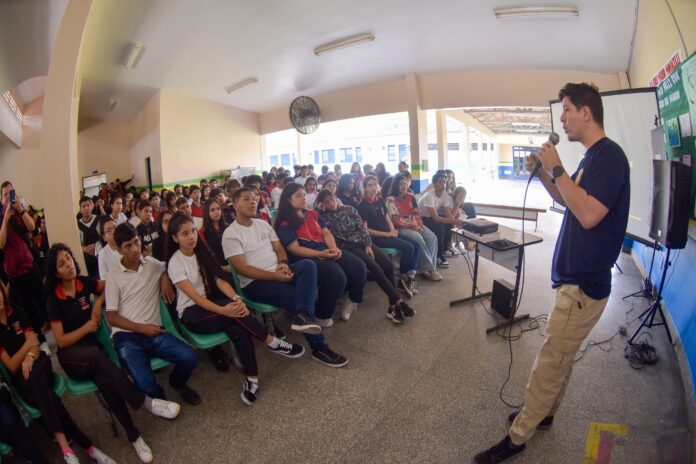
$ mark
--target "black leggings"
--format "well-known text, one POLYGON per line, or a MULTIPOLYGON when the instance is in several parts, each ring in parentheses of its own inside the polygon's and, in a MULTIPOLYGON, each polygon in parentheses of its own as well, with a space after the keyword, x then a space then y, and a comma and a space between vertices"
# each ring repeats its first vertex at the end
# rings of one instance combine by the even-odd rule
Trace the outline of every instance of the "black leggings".
POLYGON ((140 408, 145 400, 145 394, 129 381, 122 370, 116 366, 100 348, 93 346, 74 345, 67 348, 59 349, 58 357, 62 367, 71 378, 78 380, 90 380, 94 382, 105 401, 125 430, 129 441, 134 442, 140 435, 131 418, 126 403, 134 409, 140 408))
POLYGON ((422 217, 424 224, 436 235, 438 242, 438 257, 443 258, 446 251, 450 248, 452 235, 452 230, 451 232, 452 225, 437 222, 430 218, 422 217))
POLYGON ((374 259, 366 253, 365 249, 362 245, 354 244, 347 244, 342 248, 361 260, 365 265, 370 274, 388 298, 391 306, 401 299, 394 286, 394 265, 390 258, 374 245, 370 246, 374 255, 374 259))
POLYGON ((42 326, 47 320, 45 313, 46 304, 42 291, 38 290, 42 288, 40 279, 33 270, 28 273, 20 276, 9 277, 8 281, 10 285, 10 299, 16 302, 21 306, 24 313, 38 337, 41 343, 46 341, 42 331, 42 326))
MULTIPOLYGON (((244 317, 230 317, 206 310, 194 304, 184 309, 181 320, 191 331, 204 334, 223 332, 229 337, 239 354, 246 375, 253 377, 258 376, 258 368, 252 336, 264 342, 269 333, 266 327, 251 315, 244 317)), ((221 306, 228 304, 231 300, 216 300, 215 303, 221 306)))
POLYGON ((28 379, 24 379, 21 369, 15 374, 15 381, 24 397, 39 409, 43 421, 50 434, 63 433, 68 437, 73 439, 85 450, 92 446, 92 441, 81 431, 64 406, 61 400, 53 391, 54 375, 50 360, 45 354, 41 353, 39 357, 34 363, 28 379))

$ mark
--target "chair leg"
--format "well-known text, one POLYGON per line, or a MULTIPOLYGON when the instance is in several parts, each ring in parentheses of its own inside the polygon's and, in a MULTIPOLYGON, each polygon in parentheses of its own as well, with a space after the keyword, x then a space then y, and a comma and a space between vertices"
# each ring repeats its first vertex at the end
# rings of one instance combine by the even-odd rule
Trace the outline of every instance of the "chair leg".
POLYGON ((114 437, 118 437, 118 430, 116 424, 115 419, 111 410, 99 391, 96 391, 95 394, 100 402, 102 407, 109 417, 110 423, 114 437))

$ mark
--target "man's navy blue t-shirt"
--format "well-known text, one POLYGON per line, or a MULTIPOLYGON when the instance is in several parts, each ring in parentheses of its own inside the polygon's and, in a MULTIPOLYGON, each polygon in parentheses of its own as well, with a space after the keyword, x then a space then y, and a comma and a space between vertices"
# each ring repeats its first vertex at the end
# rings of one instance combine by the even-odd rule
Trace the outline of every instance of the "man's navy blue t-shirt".
POLYGON ((609 296, 611 289, 611 269, 619 256, 627 225, 630 201, 630 174, 628 161, 621 147, 606 137, 594 143, 585 154, 576 171, 571 177, 576 184, 601 203, 609 210, 606 216, 593 229, 585 230, 567 207, 553 257, 552 278, 554 288, 563 284, 578 284, 583 292, 593 299, 602 299, 609 296))

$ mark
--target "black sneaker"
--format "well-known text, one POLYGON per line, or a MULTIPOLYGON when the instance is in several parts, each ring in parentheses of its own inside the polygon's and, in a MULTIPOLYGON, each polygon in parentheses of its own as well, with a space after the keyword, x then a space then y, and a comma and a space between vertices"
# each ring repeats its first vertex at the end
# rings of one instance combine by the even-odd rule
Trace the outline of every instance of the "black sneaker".
POLYGON ((308 313, 304 311, 295 315, 292 320, 291 329, 295 331, 307 334, 312 334, 316 335, 321 333, 321 328, 314 319, 308 313))
POLYGON ((526 448, 526 444, 518 445, 514 445, 511 441, 508 435, 500 442, 494 446, 474 456, 474 462, 478 464, 497 464, 507 459, 516 455, 521 452, 526 448))
MULTIPOLYGON (((549 429, 552 425, 554 420, 554 416, 546 416, 539 424, 536 428, 542 430, 549 429)), ((513 422, 520 411, 516 411, 512 413, 508 416, 508 419, 511 424, 513 422)))
POLYGON ((290 343, 283 340, 279 340, 279 345, 275 348, 268 346, 268 348, 273 352, 289 358, 300 358, 305 352, 304 346, 290 343))
POLYGON ((243 387, 241 395, 240 395, 243 402, 250 406, 256 401, 259 391, 259 382, 253 382, 249 380, 245 380, 243 383, 243 387))
POLYGON ((402 301, 398 306, 402 313, 405 318, 410 318, 414 316, 415 316, 416 312, 414 309, 409 306, 406 302, 402 301))
POLYGON ((400 278, 397 287, 400 290, 408 296, 408 298, 412 298, 413 297, 413 293, 411 287, 410 289, 409 281, 408 277, 405 276, 400 278))
POLYGON ((184 385, 183 387, 176 389, 184 402, 190 405, 198 405, 201 403, 201 399, 197 392, 191 388, 187 385, 184 385))
POLYGON ((210 359, 213 363, 216 369, 220 372, 227 372, 229 369, 229 364, 226 359, 224 353, 220 347, 214 347, 206 351, 210 359))
POLYGON ((403 315, 400 307, 398 306, 393 306, 388 309, 387 316, 393 322, 397 324, 400 324, 404 322, 404 315, 403 315))
POLYGON ((336 353, 329 349, 329 347, 325 345, 325 346, 312 352, 312 357, 316 360, 325 364, 331 367, 335 367, 336 368, 345 366, 349 362, 348 359, 343 356, 336 353))
POLYGON ((438 259, 438 266, 442 268, 449 268, 450 264, 444 256, 443 256, 439 258, 438 259))

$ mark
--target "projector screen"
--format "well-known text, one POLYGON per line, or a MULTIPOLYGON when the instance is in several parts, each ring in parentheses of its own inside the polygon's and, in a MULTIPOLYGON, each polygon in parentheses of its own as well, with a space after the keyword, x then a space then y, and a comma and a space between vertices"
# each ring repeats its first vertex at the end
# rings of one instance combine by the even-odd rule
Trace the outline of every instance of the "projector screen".
MULTIPOLYGON (((601 93, 604 110, 604 128, 607 136, 619 144, 623 149, 628 159, 630 168, 631 196, 627 235, 633 238, 637 238, 649 244, 655 241, 649 237, 652 191, 652 161, 654 157, 650 132, 655 128, 655 118, 659 115, 656 89, 650 88, 601 93)), ((569 142, 565 134, 560 119, 562 110, 561 101, 555 100, 550 102, 553 131, 557 132, 561 138, 557 148, 566 171, 573 174, 584 154, 585 148, 578 142, 569 142)))

